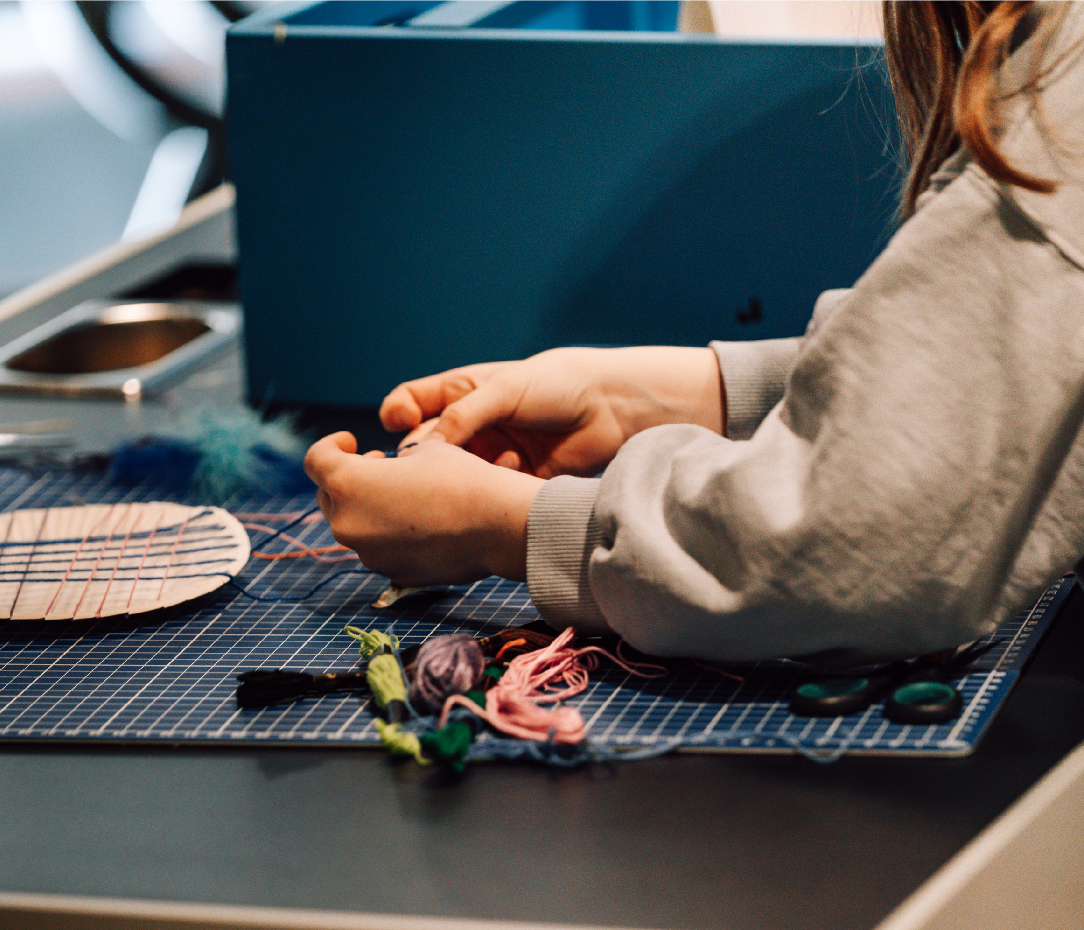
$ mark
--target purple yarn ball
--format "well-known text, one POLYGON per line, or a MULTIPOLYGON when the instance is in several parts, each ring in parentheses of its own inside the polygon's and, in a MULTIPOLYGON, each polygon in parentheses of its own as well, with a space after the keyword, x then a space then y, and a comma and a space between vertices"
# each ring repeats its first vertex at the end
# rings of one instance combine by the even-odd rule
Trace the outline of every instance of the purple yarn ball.
POLYGON ((461 694, 476 688, 480 682, 485 668, 486 660, 476 639, 468 634, 454 634, 431 638, 420 647, 415 664, 414 677, 411 687, 410 698, 415 707, 421 712, 435 714, 440 712, 447 697, 453 694, 461 694))

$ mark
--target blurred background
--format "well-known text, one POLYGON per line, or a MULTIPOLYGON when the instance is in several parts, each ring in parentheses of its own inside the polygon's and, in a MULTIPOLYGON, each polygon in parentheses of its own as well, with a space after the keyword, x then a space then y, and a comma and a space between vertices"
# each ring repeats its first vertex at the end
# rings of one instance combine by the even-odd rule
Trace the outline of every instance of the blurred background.
POLYGON ((224 35, 229 24, 268 3, 141 0, 78 2, 71 0, 0 0, 0 298, 121 239, 143 237, 171 226, 186 201, 218 184, 223 175, 224 35))
MULTIPOLYGON (((0 0, 0 299, 121 239, 140 238, 170 227, 186 201, 214 187, 225 176, 222 107, 224 92, 224 35, 230 23, 277 1, 179 0, 0 0)), ((829 35, 875 35, 879 26, 875 2, 834 0, 728 0, 683 5, 683 28, 742 36, 829 35)))

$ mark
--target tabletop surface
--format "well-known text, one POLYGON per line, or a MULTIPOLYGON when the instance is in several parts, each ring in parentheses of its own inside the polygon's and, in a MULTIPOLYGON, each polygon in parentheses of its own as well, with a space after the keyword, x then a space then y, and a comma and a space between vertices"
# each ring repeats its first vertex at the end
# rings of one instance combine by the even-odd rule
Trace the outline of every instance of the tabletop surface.
MULTIPOLYGON (((1084 596, 1076 590, 974 755, 950 760, 847 758, 825 765, 795 756, 677 754, 646 761, 555 771, 514 764, 478 764, 461 777, 392 761, 374 750, 0 746, 0 891, 359 911, 388 914, 644 927, 870 929, 1084 738, 1084 596)), ((0 400, 0 422, 71 416, 81 445, 147 433, 168 408, 239 394, 239 360, 227 354, 162 397, 140 403, 12 398, 0 400)))

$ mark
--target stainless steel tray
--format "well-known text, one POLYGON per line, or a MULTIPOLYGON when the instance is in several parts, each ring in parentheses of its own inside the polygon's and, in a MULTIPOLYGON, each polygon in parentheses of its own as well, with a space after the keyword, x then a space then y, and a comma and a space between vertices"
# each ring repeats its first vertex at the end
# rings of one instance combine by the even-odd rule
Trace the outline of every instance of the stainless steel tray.
POLYGON ((95 300, 79 304, 0 349, 0 392, 74 395, 93 394, 135 398, 161 389, 238 338, 243 320, 238 305, 195 301, 117 301, 95 300))

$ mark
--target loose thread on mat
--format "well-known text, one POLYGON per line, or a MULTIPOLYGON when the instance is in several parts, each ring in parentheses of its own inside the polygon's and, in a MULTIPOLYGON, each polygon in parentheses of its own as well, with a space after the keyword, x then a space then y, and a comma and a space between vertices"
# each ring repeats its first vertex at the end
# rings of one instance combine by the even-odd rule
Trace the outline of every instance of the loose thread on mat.
MULTIPOLYGON (((267 553, 253 549, 251 553, 252 557, 267 561, 275 561, 305 557, 310 557, 325 563, 335 563, 356 560, 358 555, 344 545, 338 544, 313 548, 295 537, 282 533, 279 538, 298 548, 294 551, 286 551, 278 553, 267 553), (343 553, 345 554, 329 558, 327 553, 343 553)), ((248 530, 256 530, 272 533, 276 531, 271 528, 261 524, 247 522, 242 525, 248 530)))
POLYGON ((327 585, 348 574, 363 574, 365 570, 361 566, 354 568, 341 570, 333 573, 323 579, 303 594, 299 595, 263 595, 255 593, 245 588, 231 577, 227 583, 241 594, 253 600, 264 602, 286 602, 303 601, 327 585))
MULTIPOLYGON (((627 749, 595 744, 587 740, 578 744, 561 744, 550 741, 527 740, 503 737, 475 741, 466 752, 467 761, 531 761, 558 767, 575 767, 589 763, 641 761, 659 757, 683 748, 719 748, 719 742, 696 738, 672 738, 650 745, 627 749)), ((821 764, 835 763, 846 754, 847 745, 818 747, 786 734, 768 735, 752 731, 734 731, 723 734, 728 740, 761 739, 771 748, 777 746, 789 749, 809 760, 821 764)))
MULTIPOLYGON (((745 740, 757 740, 761 748, 790 750, 813 762, 825 764, 837 761, 845 755, 852 742, 847 739, 836 745, 820 745, 789 734, 767 734, 748 727, 702 736, 668 738, 638 746, 617 747, 593 742, 590 737, 578 743, 559 743, 554 738, 555 734, 552 730, 545 739, 526 739, 490 734, 474 740, 464 753, 463 760, 470 762, 499 761, 529 761, 556 767, 570 768, 592 763, 606 763, 640 761, 656 758, 683 749, 718 749, 745 740)), ((403 729, 418 734, 433 730, 436 725, 435 717, 419 715, 399 726, 403 729)), ((456 707, 449 712, 446 723, 451 724, 477 718, 465 708, 456 707)))
POLYGON ((319 505, 314 505, 278 530, 274 531, 267 537, 252 544, 252 549, 264 549, 268 544, 281 536, 285 533, 301 523, 307 518, 319 511, 319 505))

